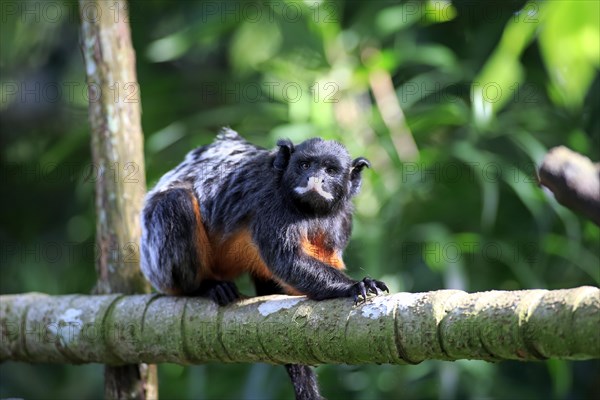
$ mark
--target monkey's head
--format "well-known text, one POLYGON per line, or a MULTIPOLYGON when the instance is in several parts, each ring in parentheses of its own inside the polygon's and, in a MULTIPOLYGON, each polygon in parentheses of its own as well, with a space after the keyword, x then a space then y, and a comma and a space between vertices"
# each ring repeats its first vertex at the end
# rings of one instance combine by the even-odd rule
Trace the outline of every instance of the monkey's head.
POLYGON ((305 141, 296 146, 289 140, 279 140, 277 144, 279 148, 272 166, 281 173, 281 185, 284 195, 298 207, 303 210, 320 215, 328 214, 340 209, 355 195, 359 192, 361 184, 361 172, 363 168, 371 166, 369 161, 362 157, 352 160, 344 146, 334 141, 328 141, 318 138, 314 138, 305 141))

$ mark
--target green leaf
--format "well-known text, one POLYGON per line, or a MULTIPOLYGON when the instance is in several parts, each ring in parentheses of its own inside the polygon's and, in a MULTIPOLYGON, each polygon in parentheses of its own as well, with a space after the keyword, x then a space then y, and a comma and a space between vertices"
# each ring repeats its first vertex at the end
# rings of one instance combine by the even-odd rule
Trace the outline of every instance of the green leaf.
POLYGON ((534 33, 539 21, 538 16, 531 16, 531 12, 537 14, 537 4, 529 3, 523 8, 523 12, 510 19, 506 26, 499 44, 494 52, 472 84, 473 106, 474 120, 481 126, 487 126, 492 118, 511 98, 512 88, 523 81, 523 69, 519 60, 522 53, 534 37, 534 33))
POLYGON ((279 49, 282 40, 282 36, 279 27, 277 23, 260 20, 257 22, 244 22, 236 32, 230 48, 230 55, 235 68, 240 73, 245 74, 256 68, 273 57, 279 49))
POLYGON ((572 108, 580 108, 589 87, 600 66, 600 2, 594 1, 551 1, 544 3, 544 23, 539 36, 540 45, 551 80, 550 95, 556 103, 572 108))

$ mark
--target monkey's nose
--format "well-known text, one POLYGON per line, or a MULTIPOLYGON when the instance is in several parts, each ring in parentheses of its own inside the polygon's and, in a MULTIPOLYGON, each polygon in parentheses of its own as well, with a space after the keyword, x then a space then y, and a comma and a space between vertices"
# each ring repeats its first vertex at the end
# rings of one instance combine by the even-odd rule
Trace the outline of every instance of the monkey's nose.
POLYGON ((324 178, 321 178, 313 176, 311 177, 307 177, 307 182, 310 183, 311 181, 315 183, 324 183, 324 178))

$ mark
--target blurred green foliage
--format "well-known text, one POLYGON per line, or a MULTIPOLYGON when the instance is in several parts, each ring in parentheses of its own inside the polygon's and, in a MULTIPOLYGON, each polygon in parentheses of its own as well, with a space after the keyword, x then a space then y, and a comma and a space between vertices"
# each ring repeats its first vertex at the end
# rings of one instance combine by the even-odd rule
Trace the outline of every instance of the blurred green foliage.
MULTIPOLYGON (((356 1, 281 1, 237 2, 144 0, 130 2, 130 17, 142 97, 147 179, 150 185, 179 162, 189 149, 211 141, 219 127, 229 125, 256 143, 269 147, 281 136, 297 141, 316 135, 342 141, 354 155, 364 155, 373 161, 358 200, 353 238, 345 257, 352 276, 370 275, 385 280, 394 291, 426 291, 452 287, 475 292, 494 289, 559 288, 600 284, 600 229, 564 208, 536 184, 535 169, 548 148, 563 144, 594 159, 600 159, 599 3, 595 1, 356 1), (414 138, 419 154, 406 157, 403 143, 409 134, 414 138)), ((0 35, 0 147, 2 187, 0 222, 0 294, 35 291, 55 294, 91 291, 95 280, 93 187, 98 172, 91 163, 84 68, 78 44, 78 13, 75 1, 1 1, 0 35)), ((427 362, 414 366, 322 366, 317 368, 324 393, 329 399, 422 398, 600 398, 600 362, 551 361, 543 363, 427 362)), ((265 365, 208 365, 187 367, 160 365, 160 391, 162 398, 290 398, 292 393, 283 368, 265 365)), ((0 397, 96 399, 102 396, 102 366, 34 366, 4 362, 0 367, 0 397)), ((240 283, 243 291, 253 293, 246 279, 240 283)), ((123 16, 122 10, 115 9, 115 19, 123 16)), ((115 178, 125 172, 115 167, 115 178)))

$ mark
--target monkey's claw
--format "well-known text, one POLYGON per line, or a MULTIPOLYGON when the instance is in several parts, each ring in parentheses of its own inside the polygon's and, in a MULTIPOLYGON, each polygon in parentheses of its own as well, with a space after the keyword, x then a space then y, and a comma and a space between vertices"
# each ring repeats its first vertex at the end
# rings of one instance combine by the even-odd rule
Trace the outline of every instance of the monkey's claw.
POLYGON ((367 297, 369 293, 376 295, 380 295, 384 291, 389 292, 387 285, 383 282, 366 277, 361 281, 357 282, 352 288, 352 293, 354 300, 355 305, 359 304, 361 298, 358 296, 362 296, 362 303, 366 302, 367 297))
POLYGON ((199 295, 205 297, 209 298, 221 306, 224 306, 229 304, 240 298, 238 290, 235 284, 229 281, 224 281, 208 280, 203 282, 199 291, 199 295))

